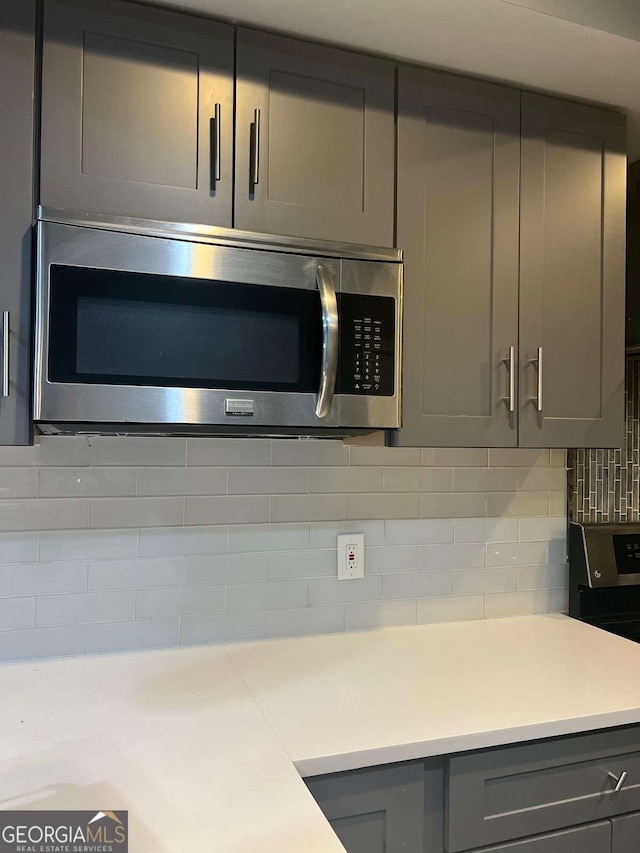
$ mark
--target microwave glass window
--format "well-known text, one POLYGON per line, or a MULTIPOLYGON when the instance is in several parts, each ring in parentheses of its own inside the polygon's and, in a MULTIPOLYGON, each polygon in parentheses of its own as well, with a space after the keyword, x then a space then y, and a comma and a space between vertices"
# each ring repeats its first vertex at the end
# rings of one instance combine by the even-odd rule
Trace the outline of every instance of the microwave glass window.
POLYGON ((50 302, 49 381, 110 384, 314 392, 318 390, 322 340, 320 301, 317 291, 59 266, 50 268, 50 302))

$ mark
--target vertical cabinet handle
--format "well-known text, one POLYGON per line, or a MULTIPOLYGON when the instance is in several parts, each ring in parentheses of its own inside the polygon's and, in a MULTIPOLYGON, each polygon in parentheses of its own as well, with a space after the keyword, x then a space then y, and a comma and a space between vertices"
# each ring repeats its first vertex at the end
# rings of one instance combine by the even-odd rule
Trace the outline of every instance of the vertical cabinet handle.
POLYGON ((615 786, 614 788, 614 792, 617 793, 621 791, 624 785, 628 775, 627 771, 622 771, 618 777, 614 774, 609 771, 608 776, 611 779, 615 786))
POLYGON ((255 187, 259 182, 260 143, 260 109, 254 109, 254 119, 251 125, 250 156, 250 191, 253 192, 255 187))
POLYGON ((324 418, 330 413, 334 395, 337 373, 339 338, 339 323, 336 294, 332 276, 328 269, 322 265, 318 265, 316 272, 316 279, 321 301, 323 338, 320 386, 316 406, 315 413, 318 418, 324 418))
POLYGON ((538 346, 537 353, 537 357, 531 361, 536 366, 537 372, 537 396, 533 399, 537 411, 541 413, 543 409, 543 348, 538 346))
POLYGON ((214 114, 210 121, 210 155, 211 159, 210 168, 210 189, 215 192, 217 182, 221 180, 221 167, 220 163, 221 153, 221 121, 220 117, 221 111, 221 104, 217 102, 214 106, 214 114))
POLYGON ((2 315, 2 344, 3 348, 2 355, 2 397, 9 397, 10 389, 9 391, 10 378, 9 374, 10 368, 10 312, 5 310, 2 315))
POLYGON ((509 391, 508 396, 503 399, 507 406, 509 413, 515 413, 516 374, 515 346, 510 346, 508 357, 503 360, 509 371, 509 391))

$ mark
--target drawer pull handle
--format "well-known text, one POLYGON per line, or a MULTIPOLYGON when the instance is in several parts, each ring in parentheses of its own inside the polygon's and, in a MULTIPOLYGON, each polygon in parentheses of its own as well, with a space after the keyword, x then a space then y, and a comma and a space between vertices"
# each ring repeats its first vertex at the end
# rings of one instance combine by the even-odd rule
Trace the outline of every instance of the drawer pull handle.
POLYGON ((623 787, 628 775, 627 771, 622 771, 619 777, 614 774, 610 772, 608 774, 609 777, 615 784, 614 792, 620 792, 623 787))

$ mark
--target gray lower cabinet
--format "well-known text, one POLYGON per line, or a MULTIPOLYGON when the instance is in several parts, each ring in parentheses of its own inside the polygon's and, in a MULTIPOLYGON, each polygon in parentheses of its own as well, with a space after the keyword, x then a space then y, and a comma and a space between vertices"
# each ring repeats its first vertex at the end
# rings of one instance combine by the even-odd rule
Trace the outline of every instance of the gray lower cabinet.
POLYGON ((482 853, 611 853, 611 823, 605 822, 552 834, 522 840, 495 847, 483 848, 482 853))
POLYGON ((232 226, 234 29, 224 24, 113 0, 46 0, 44 8, 40 201, 44 206, 160 220, 232 226))
POLYGON ((237 39, 237 98, 235 227, 245 230, 383 246, 393 246, 395 140, 394 120, 395 68, 392 62, 284 37, 239 28, 237 39))
POLYGON ((518 214, 520 93, 514 89, 427 70, 401 67, 399 73, 397 245, 405 249, 403 427, 393 440, 401 446, 515 446, 517 442, 517 413, 515 409, 515 378, 518 337, 518 214))
POLYGON ((33 172, 36 0, 2 0, 0 6, 0 153, 0 320, 0 445, 24 445, 30 443, 31 283, 32 227, 34 203, 33 194, 33 172))
POLYGON ((621 446, 623 439, 626 160, 625 155, 625 120, 621 114, 537 95, 522 93, 521 243, 520 250, 520 445, 527 447, 602 447, 621 446))
POLYGON ((632 814, 613 819, 612 826, 611 853, 637 853, 640 849, 640 814, 632 814))
POLYGON ((309 788, 348 853, 424 853, 424 767, 420 761, 325 776, 306 780, 309 788))

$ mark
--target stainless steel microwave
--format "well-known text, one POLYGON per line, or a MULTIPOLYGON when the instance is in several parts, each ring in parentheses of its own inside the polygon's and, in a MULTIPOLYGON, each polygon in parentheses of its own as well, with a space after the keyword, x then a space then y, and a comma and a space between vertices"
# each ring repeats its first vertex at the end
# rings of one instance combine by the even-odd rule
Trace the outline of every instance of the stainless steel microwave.
POLYGON ((375 249, 250 234, 228 229, 173 225, 130 219, 112 220, 41 210, 37 236, 36 330, 34 419, 43 432, 99 432, 198 433, 339 434, 360 429, 399 428, 402 295, 402 256, 398 250, 375 249))

